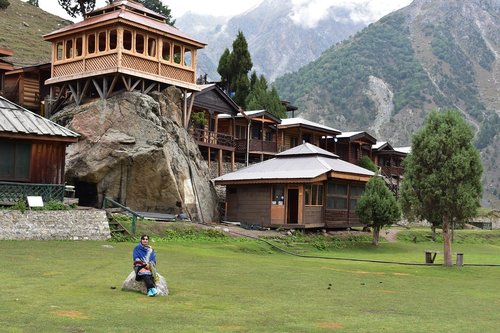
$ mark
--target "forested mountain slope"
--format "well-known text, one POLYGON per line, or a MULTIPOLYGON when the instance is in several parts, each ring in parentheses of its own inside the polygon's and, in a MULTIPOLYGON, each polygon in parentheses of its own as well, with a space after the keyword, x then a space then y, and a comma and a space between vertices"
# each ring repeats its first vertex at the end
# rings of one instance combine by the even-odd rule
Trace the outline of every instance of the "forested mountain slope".
POLYGON ((276 84, 280 96, 298 106, 302 117, 344 130, 366 129, 380 140, 388 140, 395 145, 410 145, 413 132, 420 127, 426 114, 435 107, 452 107, 460 110, 477 132, 477 145, 481 150, 485 173, 484 182, 486 195, 483 203, 499 207, 500 193, 500 171, 498 167, 500 148, 500 57, 500 0, 456 0, 450 1, 428 0, 415 0, 411 5, 388 15, 367 27, 351 38, 328 49, 315 61, 295 72, 278 78, 276 84))

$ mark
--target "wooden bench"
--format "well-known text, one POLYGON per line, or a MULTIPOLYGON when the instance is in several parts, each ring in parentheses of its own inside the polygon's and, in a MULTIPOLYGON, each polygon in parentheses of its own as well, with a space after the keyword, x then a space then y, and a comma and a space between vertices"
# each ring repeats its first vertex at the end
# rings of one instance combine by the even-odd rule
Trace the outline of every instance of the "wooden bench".
MULTIPOLYGON (((442 253, 441 251, 429 250, 425 250, 425 263, 429 265, 431 265, 434 263, 436 256, 438 253, 442 253)), ((456 255, 456 266, 461 267, 463 266, 463 253, 453 253, 453 255, 456 255)))

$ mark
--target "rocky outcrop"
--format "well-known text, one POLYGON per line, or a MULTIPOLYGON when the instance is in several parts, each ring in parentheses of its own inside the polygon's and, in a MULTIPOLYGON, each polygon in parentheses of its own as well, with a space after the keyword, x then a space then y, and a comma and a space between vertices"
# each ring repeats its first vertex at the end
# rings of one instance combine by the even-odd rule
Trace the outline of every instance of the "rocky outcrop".
POLYGON ((173 86, 161 93, 154 93, 153 97, 136 92, 125 92, 105 100, 97 100, 81 106, 68 106, 52 118, 82 135, 79 142, 68 146, 66 161, 66 182, 75 185, 80 202, 87 202, 91 205, 100 206, 104 197, 109 197, 135 210, 176 214, 182 211, 188 213, 192 221, 201 222, 209 222, 217 219, 217 197, 209 176, 207 164, 203 159, 196 144, 186 130, 180 125, 181 113, 180 103, 181 97, 180 92, 173 86))

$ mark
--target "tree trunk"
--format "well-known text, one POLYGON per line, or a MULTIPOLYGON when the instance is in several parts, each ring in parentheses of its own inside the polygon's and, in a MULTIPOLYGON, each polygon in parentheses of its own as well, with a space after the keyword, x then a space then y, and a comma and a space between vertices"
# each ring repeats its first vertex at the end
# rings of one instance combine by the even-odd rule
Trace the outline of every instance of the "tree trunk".
POLYGON ((380 227, 376 226, 374 227, 373 228, 373 238, 372 245, 378 246, 379 240, 380 227))
POLYGON ((431 228, 431 238, 434 243, 436 240, 436 229, 435 225, 432 225, 431 228))
POLYGON ((442 229, 443 233, 444 249, 444 266, 449 267, 453 266, 452 261, 451 236, 450 229, 450 225, 448 213, 443 214, 443 225, 442 229))

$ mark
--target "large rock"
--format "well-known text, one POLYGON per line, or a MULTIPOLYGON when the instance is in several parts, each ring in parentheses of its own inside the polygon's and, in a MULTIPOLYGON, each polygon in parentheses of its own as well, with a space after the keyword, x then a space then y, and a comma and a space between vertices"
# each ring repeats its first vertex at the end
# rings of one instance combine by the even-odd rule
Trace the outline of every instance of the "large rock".
MULTIPOLYGON (((123 283, 122 290, 129 291, 135 291, 140 292, 144 294, 147 294, 145 283, 142 281, 135 281, 135 273, 136 272, 132 271, 123 283)), ((167 283, 165 278, 159 274, 160 280, 156 282, 156 287, 158 292, 157 296, 167 296, 169 293, 167 283)))
POLYGON ((161 93, 154 93, 153 97, 136 92, 125 92, 105 100, 97 100, 81 106, 69 106, 57 113, 52 119, 67 126, 82 135, 78 143, 70 145, 67 150, 66 165, 66 183, 75 184, 81 202, 88 202, 92 205, 100 206, 105 196, 118 201, 134 210, 159 212, 177 214, 184 210, 194 222, 210 222, 218 219, 216 193, 210 179, 207 164, 203 159, 195 142, 185 129, 179 125, 182 113, 180 108, 181 96, 177 88, 171 87, 161 93))

